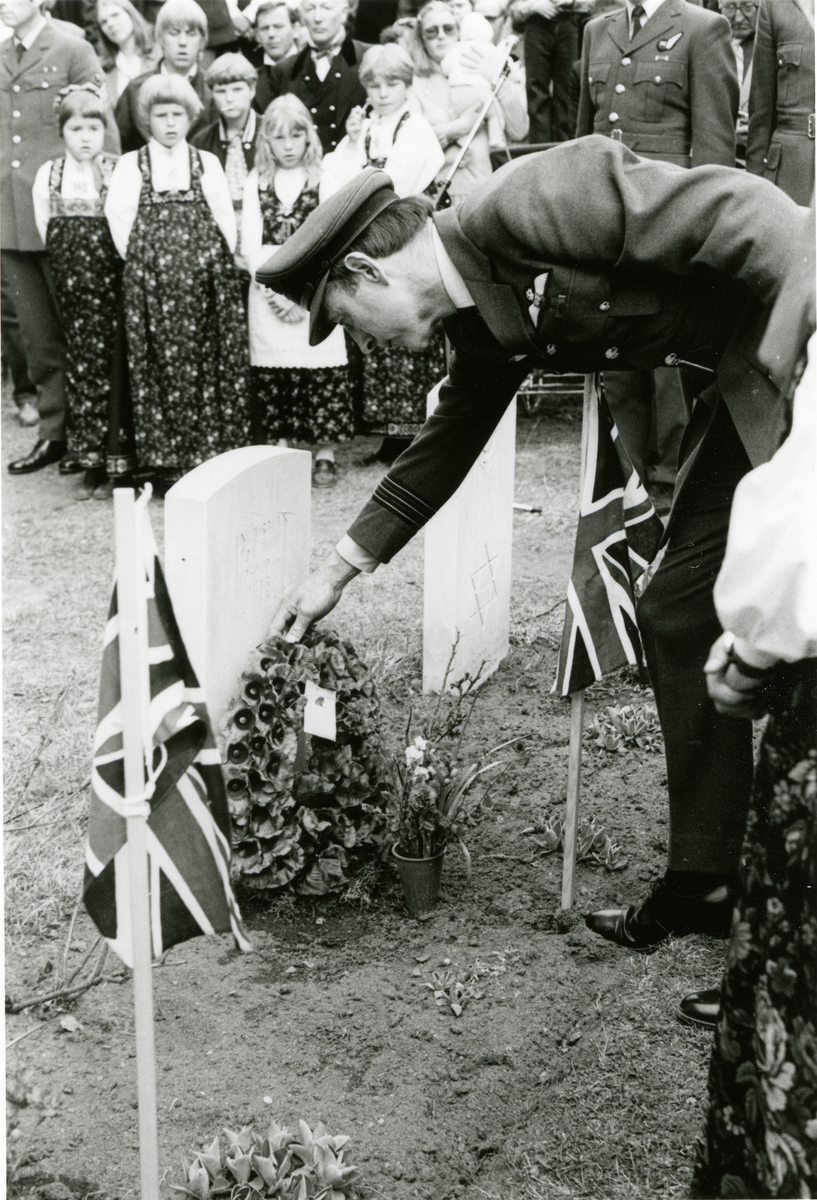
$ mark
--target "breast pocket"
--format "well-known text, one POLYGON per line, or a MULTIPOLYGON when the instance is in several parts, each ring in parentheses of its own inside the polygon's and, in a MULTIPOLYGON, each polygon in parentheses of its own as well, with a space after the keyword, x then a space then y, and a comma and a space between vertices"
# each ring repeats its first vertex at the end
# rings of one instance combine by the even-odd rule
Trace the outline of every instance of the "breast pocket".
POLYGON ((660 60, 637 63, 634 81, 642 120, 649 122, 658 122, 664 118, 668 110, 681 107, 687 92, 687 68, 685 63, 660 60))
POLYGON ((52 78, 38 76, 32 79, 26 79, 22 84, 22 93, 24 120, 29 126, 35 126, 39 135, 44 125, 58 128, 58 111, 54 102, 59 100, 59 88, 52 85, 52 78))
POLYGON ((784 43, 779 46, 777 52, 778 65, 777 80, 778 104, 789 106, 797 104, 798 100, 798 76, 803 50, 803 43, 784 43))
POLYGON ((595 109, 601 107, 605 90, 612 66, 611 62, 596 61, 598 62, 591 62, 588 77, 588 83, 591 99, 595 109))

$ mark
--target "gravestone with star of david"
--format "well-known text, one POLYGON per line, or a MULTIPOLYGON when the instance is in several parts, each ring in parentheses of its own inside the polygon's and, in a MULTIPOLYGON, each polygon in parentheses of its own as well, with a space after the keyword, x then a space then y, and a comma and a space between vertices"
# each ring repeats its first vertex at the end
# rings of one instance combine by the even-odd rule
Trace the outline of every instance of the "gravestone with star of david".
POLYGON ((179 627, 216 729, 224 715, 254 648, 265 639, 271 618, 286 591, 309 573, 311 500, 311 455, 304 451, 267 446, 251 446, 233 450, 209 460, 182 477, 167 493, 165 504, 165 574, 179 627))
MULTIPOLYGON (((423 643, 423 692, 438 692, 460 681, 466 673, 474 677, 482 664, 482 679, 489 677, 508 654, 509 648, 516 423, 516 404, 514 400, 458 491, 425 527, 423 643)), ((438 388, 429 395, 428 414, 436 408, 438 388)))

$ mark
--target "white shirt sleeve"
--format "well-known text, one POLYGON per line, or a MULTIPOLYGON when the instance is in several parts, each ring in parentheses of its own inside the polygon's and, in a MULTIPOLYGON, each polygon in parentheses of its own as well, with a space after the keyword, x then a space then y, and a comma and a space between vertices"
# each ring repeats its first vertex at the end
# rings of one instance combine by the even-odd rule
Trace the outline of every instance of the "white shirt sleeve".
POLYGON ((222 232, 231 253, 235 252, 237 241, 237 230, 235 213, 225 173, 218 158, 210 152, 199 150, 203 168, 201 180, 202 191, 216 223, 222 232))
POLYGON ((366 165, 365 155, 359 142, 352 142, 346 134, 335 150, 324 156, 321 166, 321 177, 319 187, 319 199, 322 203, 355 177, 366 165))
POLYGON ((45 246, 46 236, 50 215, 50 206, 49 183, 52 161, 48 160, 40 167, 36 174, 32 190, 32 196, 35 222, 40 238, 45 246))
POLYGON ((378 560, 351 538, 348 534, 344 535, 334 548, 340 557, 363 573, 373 573, 380 564, 378 560))
POLYGON ((713 592, 721 625, 760 651, 791 663, 817 654, 817 536, 815 532, 817 508, 817 334, 810 339, 808 364, 795 395, 792 431, 771 461, 748 473, 738 485, 731 513, 726 555, 713 592))
POLYGON ((115 246, 121 257, 126 258, 129 238, 137 214, 142 182, 138 164, 138 151, 133 151, 122 156, 117 162, 111 177, 104 208, 115 246))
POLYGON ((403 125, 398 132, 386 161, 384 169, 392 179, 395 191, 400 198, 423 192, 434 179, 445 163, 445 156, 439 141, 428 121, 421 115, 413 114, 403 125))

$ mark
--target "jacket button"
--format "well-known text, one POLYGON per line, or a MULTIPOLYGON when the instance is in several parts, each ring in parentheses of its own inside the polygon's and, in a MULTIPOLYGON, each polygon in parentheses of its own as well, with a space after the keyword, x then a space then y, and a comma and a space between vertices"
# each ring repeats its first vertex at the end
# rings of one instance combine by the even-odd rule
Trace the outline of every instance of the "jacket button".
POLYGON ((329 106, 329 111, 333 112, 336 111, 334 104, 329 106))
POLYGON ((665 357, 664 361, 665 365, 670 366, 676 366, 679 361, 679 356, 675 353, 670 353, 665 357))
POLYGON ((42 86, 43 89, 48 89, 49 85, 47 81, 43 81, 42 86))
POLYGON ((13 118, 20 118, 21 114, 19 110, 13 110, 12 115, 13 118))
POLYGON ((330 126, 331 129, 335 129, 336 128, 336 124, 334 123, 333 122, 330 126))
POLYGON ((654 78, 655 83, 660 83, 661 81, 661 76, 657 74, 654 78))
POLYGON ((622 65, 627 66, 631 65, 631 61, 632 61, 630 57, 624 57, 621 61, 622 65))
POLYGON ((311 113, 315 114, 316 112, 317 114, 317 110, 314 106, 312 109, 311 107, 311 113))
POLYGON ((10 164, 12 168, 16 169, 20 167, 20 161, 15 159, 10 164))
POLYGON ((614 346, 609 348, 605 352, 605 357, 609 360, 613 360, 619 357, 619 349, 614 346))
POLYGON ((617 84, 614 89, 617 94, 621 94, 625 92, 625 85, 621 84, 617 84))
POLYGON ((546 351, 548 355, 553 355, 557 353, 557 348, 555 344, 550 344, 546 346, 546 351))
POLYGON ((615 123, 620 118, 616 112, 611 112, 608 117, 608 119, 611 123, 615 123))
POLYGON ((610 307, 610 303, 607 301, 603 301, 599 306, 599 310, 603 312, 609 311, 610 307))
POLYGON ((21 136, 19 135, 14 135, 12 138, 12 142, 15 144, 19 144, 21 141, 21 136))
POLYGON ((19 93, 21 89, 20 87, 21 86, 16 84, 12 86, 12 91, 15 93, 19 93))
POLYGON ((309 82, 311 81, 311 77, 307 76, 305 78, 304 76, 304 81, 308 83, 309 82))
POLYGON ((335 75, 336 78, 339 79, 341 78, 341 74, 338 72, 336 72, 335 75))
POLYGON ((592 76, 588 76, 588 83, 591 84, 593 83, 593 78, 592 76))

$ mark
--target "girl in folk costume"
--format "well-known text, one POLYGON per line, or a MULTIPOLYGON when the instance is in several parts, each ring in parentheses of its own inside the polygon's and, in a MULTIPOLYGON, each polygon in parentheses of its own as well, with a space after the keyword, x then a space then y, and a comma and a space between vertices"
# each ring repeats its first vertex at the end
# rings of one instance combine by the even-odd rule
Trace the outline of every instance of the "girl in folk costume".
POLYGON ((59 126, 65 145, 65 156, 45 162, 37 172, 32 192, 35 219, 40 236, 47 247, 66 341, 65 383, 68 412, 68 452, 86 469, 76 498, 86 500, 104 483, 108 434, 112 351, 122 268, 102 209, 117 159, 102 152, 106 128, 106 104, 99 89, 87 84, 66 88, 59 105, 59 126))
MULTIPOLYGON (((426 191, 445 163, 444 154, 438 138, 428 121, 411 107, 410 92, 414 72, 410 56, 397 44, 370 47, 361 63, 360 78, 366 89, 370 118, 360 109, 353 110, 347 123, 347 134, 333 154, 327 156, 320 195, 324 198, 354 177, 365 166, 381 167, 391 176, 396 193, 402 197, 426 191)), ((363 419, 367 433, 382 435, 381 447, 365 461, 391 462, 407 446, 425 421, 427 392, 445 375, 444 340, 440 332, 431 347, 420 355, 403 350, 378 347, 363 359, 363 419)))
POLYGON ((185 136, 201 105, 190 84, 179 76, 158 74, 145 81, 139 94, 140 118, 152 135, 147 145, 122 157, 113 174, 105 208, 115 243, 125 262, 123 289, 136 452, 141 466, 158 469, 160 488, 208 458, 250 442, 251 411, 246 331, 239 279, 233 259, 236 242, 235 212, 224 172, 216 156, 189 146, 185 136))
MULTIPOLYGON (((350 383, 344 335, 340 326, 319 346, 309 347, 307 311, 283 297, 252 282, 249 297, 250 360, 260 420, 266 440, 285 445, 289 439, 317 443, 312 482, 317 486, 332 486, 337 481, 334 444, 351 439, 354 431, 350 383)), ((261 120, 254 170, 249 173, 244 194, 241 243, 252 275, 286 240, 318 205, 321 168, 321 144, 307 109, 297 97, 287 93, 272 101, 261 120)))

